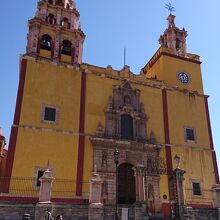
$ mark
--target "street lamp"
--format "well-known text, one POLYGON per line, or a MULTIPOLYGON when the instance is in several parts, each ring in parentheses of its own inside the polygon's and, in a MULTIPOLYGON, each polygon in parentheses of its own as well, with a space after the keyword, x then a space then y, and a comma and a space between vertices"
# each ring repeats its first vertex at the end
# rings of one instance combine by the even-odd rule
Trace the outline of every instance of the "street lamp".
POLYGON ((115 149, 114 154, 114 160, 116 168, 116 184, 115 182, 116 186, 116 196, 115 211, 115 220, 118 220, 118 169, 119 157, 119 153, 118 149, 115 149))

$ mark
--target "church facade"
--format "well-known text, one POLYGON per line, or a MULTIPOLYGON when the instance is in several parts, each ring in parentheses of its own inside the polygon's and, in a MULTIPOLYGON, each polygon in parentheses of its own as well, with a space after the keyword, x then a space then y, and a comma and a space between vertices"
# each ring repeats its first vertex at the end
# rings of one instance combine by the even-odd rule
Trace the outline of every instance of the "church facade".
MULTIPOLYGON (((105 68, 83 63, 82 59, 83 45, 86 36, 81 29, 79 21, 80 14, 71 0, 40 0, 35 17, 29 21, 29 29, 26 53, 20 57, 20 75, 15 114, 11 132, 6 167, 4 173, 7 180, 1 189, 4 194, 13 195, 16 202, 16 194, 13 183, 16 178, 29 178, 33 180, 28 182, 30 188, 36 191, 36 196, 39 189, 39 179, 47 168, 48 160, 55 179, 53 185, 56 189, 52 194, 53 201, 66 202, 79 202, 87 203, 90 193, 89 182, 94 172, 99 175, 102 183, 101 200, 102 205, 114 207, 116 202, 123 206, 130 207, 135 204, 145 204, 147 214, 169 217, 175 216, 180 210, 180 205, 189 206, 195 209, 213 209, 218 207, 218 198, 217 194, 219 181, 215 150, 213 144, 208 105, 208 95, 204 94, 203 87, 200 56, 187 52, 187 33, 185 29, 179 29, 175 23, 175 16, 171 14, 167 18, 168 26, 159 40, 160 47, 138 75, 133 74, 127 65, 121 70, 115 70, 110 66, 105 68), (116 186, 116 168, 114 151, 119 152, 117 187, 116 186), (59 179, 71 183, 66 186, 59 184, 59 179), (59 194, 65 186, 67 190, 63 194, 59 194)), ((19 186, 24 190, 26 185, 19 186)), ((20 202, 23 195, 19 194, 20 202)))

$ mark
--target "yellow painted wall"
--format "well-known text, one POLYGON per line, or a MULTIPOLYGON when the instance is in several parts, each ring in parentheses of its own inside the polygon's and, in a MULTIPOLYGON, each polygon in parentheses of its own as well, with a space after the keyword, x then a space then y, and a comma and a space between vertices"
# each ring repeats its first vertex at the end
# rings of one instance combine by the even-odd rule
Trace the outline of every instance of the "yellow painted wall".
MULTIPOLYGON (((185 60, 180 57, 176 56, 177 57, 171 57, 166 55, 162 55, 159 57, 159 54, 164 52, 169 53, 172 55, 174 54, 167 48, 163 48, 161 47, 151 60, 156 60, 157 56, 159 59, 153 64, 151 68, 149 68, 149 64, 145 66, 145 72, 147 77, 149 78, 153 78, 156 76, 158 80, 163 80, 166 86, 173 86, 177 87, 181 89, 187 89, 191 91, 197 91, 201 93, 203 93, 203 88, 200 64, 193 62, 190 61, 190 57, 189 56, 189 60, 185 60), (190 82, 187 84, 183 84, 178 80, 177 75, 180 72, 184 72, 188 74, 190 78, 190 82)), ((198 56, 194 54, 194 57, 198 58, 198 56)), ((197 61, 199 60, 194 60, 197 61)))
POLYGON ((195 95, 177 91, 167 91, 168 108, 169 126, 170 136, 170 140, 171 144, 178 145, 185 145, 189 146, 210 148, 208 132, 207 121, 205 107, 204 97, 200 97, 195 95), (185 127, 194 128, 195 130, 196 142, 188 142, 185 140, 184 129, 185 127))
MULTIPOLYGON (((56 65, 46 62, 28 60, 27 70, 25 84, 21 113, 20 125, 29 126, 25 128, 19 128, 12 176, 33 177, 35 166, 45 167, 49 158, 51 165, 54 169, 55 178, 76 180, 78 148, 78 136, 80 108, 81 84, 81 70, 70 69, 62 65, 56 65), (59 120, 57 124, 41 123, 42 104, 46 104, 58 107, 60 112, 59 116, 59 120), (29 166, 24 165, 23 160, 26 160, 29 166)), ((212 201, 211 193, 210 189, 214 181, 213 169, 208 135, 204 98, 197 95, 190 95, 179 90, 169 90, 168 88, 167 93, 169 125, 170 129, 170 141, 172 145, 172 159, 177 153, 181 158, 181 166, 186 172, 186 179, 185 183, 186 189, 187 201, 191 202, 195 201, 204 202, 208 202, 212 201), (202 180, 204 192, 203 197, 197 198, 192 197, 192 192, 191 179, 202 180), (196 129, 196 142, 192 143, 186 142, 184 138, 184 127, 192 127, 196 129)), ((136 80, 136 84, 131 82, 133 88, 141 90, 140 100, 144 105, 146 114, 148 118, 147 123, 147 137, 153 132, 157 141, 161 146, 160 157, 165 158, 165 146, 162 94, 162 82, 147 79, 142 76, 135 76, 130 73, 120 73, 116 71, 83 64, 82 68, 87 70, 86 93, 85 120, 85 142, 84 173, 83 180, 87 182, 90 180, 93 168, 93 149, 89 136, 95 134, 97 126, 100 121, 105 128, 105 113, 104 111, 107 106, 109 97, 113 95, 113 86, 118 85, 123 83, 122 79, 116 78, 120 76, 125 79, 136 80), (111 76, 114 78, 108 78, 105 76, 111 76)), ((165 68, 164 76, 169 73, 172 76, 166 76, 170 83, 176 83, 176 76, 177 66, 181 64, 174 57, 174 60, 166 60, 167 58, 163 57, 154 65, 158 73, 165 68), (164 68, 166 62, 170 62, 174 66, 173 73, 170 67, 164 68)), ((167 175, 161 175, 160 188, 160 193, 161 199, 165 193, 169 199, 167 175)), ((89 191, 89 185, 84 183, 83 188, 84 195, 87 195, 89 191)), ((197 77, 199 77, 199 72, 198 65, 194 63, 196 71, 197 77)), ((199 89, 199 83, 194 85, 199 89)))
POLYGON ((80 103, 81 83, 81 73, 72 69, 62 67, 58 67, 47 63, 37 63, 33 61, 28 61, 27 71, 22 106, 20 124, 27 125, 32 125, 40 127, 65 130, 74 132, 78 131, 79 125, 79 107, 80 103), (59 117, 59 122, 56 124, 49 124, 41 122, 43 104, 51 105, 58 107, 60 112, 59 117), (31 105, 33 111, 28 110, 31 105))
POLYGON ((12 176, 17 177, 33 177, 34 175, 35 167, 46 167, 49 159, 50 164, 54 169, 54 177, 58 179, 76 179, 76 167, 78 152, 78 136, 49 131, 36 130, 21 128, 19 130, 17 142, 16 146, 15 157, 12 176), (29 164, 28 166, 25 164, 29 164))

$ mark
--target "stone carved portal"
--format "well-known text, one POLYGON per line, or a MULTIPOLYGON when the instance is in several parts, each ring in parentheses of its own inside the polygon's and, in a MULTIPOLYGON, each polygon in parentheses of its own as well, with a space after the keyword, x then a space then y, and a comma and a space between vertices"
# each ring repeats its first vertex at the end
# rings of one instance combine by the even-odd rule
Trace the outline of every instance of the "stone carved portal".
POLYGON ((119 151, 119 196, 118 200, 120 203, 131 204, 135 202, 140 203, 148 203, 148 199, 152 201, 152 193, 153 195, 153 208, 155 212, 161 212, 160 187, 160 174, 157 172, 159 164, 159 154, 161 146, 154 144, 149 141, 147 141, 146 128, 147 117, 145 113, 144 106, 140 101, 140 90, 132 88, 130 82, 126 82, 121 85, 113 87, 113 95, 109 99, 107 108, 105 109, 106 121, 106 127, 97 122, 97 131, 95 136, 91 138, 91 140, 93 147, 93 163, 96 165, 98 173, 102 179, 103 183, 102 192, 102 202, 105 204, 110 204, 114 205, 116 200, 116 189, 115 185, 116 177, 115 173, 114 152, 116 147, 119 151), (154 187, 154 191, 148 189, 149 183, 154 187), (147 196, 149 192, 151 195, 147 196))

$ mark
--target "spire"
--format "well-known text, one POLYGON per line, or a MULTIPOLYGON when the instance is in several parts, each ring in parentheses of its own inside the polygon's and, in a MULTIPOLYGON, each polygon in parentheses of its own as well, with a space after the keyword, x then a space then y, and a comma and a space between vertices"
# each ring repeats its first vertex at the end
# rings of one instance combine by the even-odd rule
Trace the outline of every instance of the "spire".
POLYGON ((186 43, 187 31, 183 28, 182 30, 178 28, 175 24, 175 20, 176 16, 171 13, 174 11, 175 11, 169 2, 169 5, 166 5, 166 7, 170 12, 170 13, 167 18, 168 24, 168 26, 163 35, 160 36, 159 41, 159 42, 162 47, 166 47, 171 48, 174 54, 181 56, 186 56, 187 54, 187 47, 186 43))

